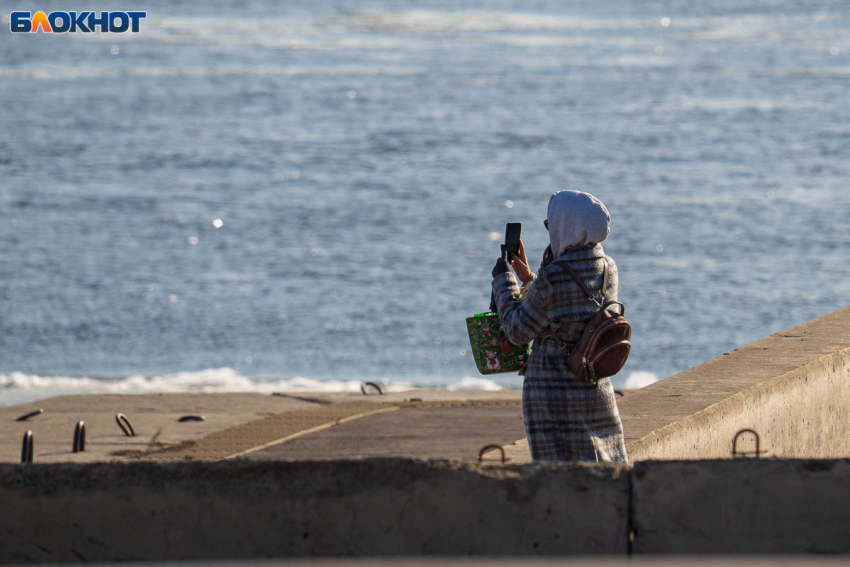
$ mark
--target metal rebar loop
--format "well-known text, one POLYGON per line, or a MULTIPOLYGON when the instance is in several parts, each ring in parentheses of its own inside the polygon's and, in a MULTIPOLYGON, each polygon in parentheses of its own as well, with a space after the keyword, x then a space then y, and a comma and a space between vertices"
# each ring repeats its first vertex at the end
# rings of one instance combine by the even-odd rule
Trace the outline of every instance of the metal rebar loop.
POLYGON ((85 439, 86 435, 85 430, 85 425, 84 421, 79 421, 75 427, 73 443, 73 452, 76 453, 85 451, 85 439))
POLYGON ((366 388, 368 386, 373 388, 377 391, 379 395, 384 395, 382 390, 380 386, 373 382, 362 382, 360 388, 363 395, 367 395, 366 388))
POLYGON ((484 454, 492 449, 498 449, 501 453, 501 462, 505 463, 507 459, 505 451, 502 445, 492 444, 491 445, 487 445, 482 448, 479 453, 478 461, 481 462, 484 460, 484 454))
POLYGON ((738 431, 733 438, 732 451, 732 456, 735 457, 752 455, 757 458, 764 452, 760 450, 760 438, 758 434, 754 429, 746 428, 738 431), (740 436, 746 433, 751 433, 755 439, 755 451, 751 452, 738 452, 737 447, 738 441, 740 436))
POLYGON ((186 415, 179 418, 177 422, 188 422, 192 421, 196 422, 205 421, 205 420, 204 416, 196 415, 186 415))
POLYGON ((115 418, 117 423, 126 436, 130 436, 131 437, 135 436, 135 432, 130 422, 126 416, 122 413, 118 413, 115 418))
POLYGON ((40 409, 36 410, 21 416, 16 419, 17 422, 27 421, 32 417, 39 415, 43 413, 43 409, 40 409))
POLYGON ((21 463, 25 464, 33 462, 34 450, 34 437, 32 432, 33 431, 29 430, 24 434, 23 439, 21 457, 21 463))

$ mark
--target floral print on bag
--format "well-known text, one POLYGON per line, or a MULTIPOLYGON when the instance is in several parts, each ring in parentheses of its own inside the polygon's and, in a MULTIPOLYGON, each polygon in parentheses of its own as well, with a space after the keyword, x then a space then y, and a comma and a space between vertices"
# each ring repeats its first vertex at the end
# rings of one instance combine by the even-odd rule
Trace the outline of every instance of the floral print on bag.
POLYGON ((481 374, 491 374, 513 372, 518 372, 530 357, 531 343, 520 345, 515 345, 509 341, 501 326, 498 314, 494 313, 480 314, 466 319, 471 348, 476 365, 481 374))

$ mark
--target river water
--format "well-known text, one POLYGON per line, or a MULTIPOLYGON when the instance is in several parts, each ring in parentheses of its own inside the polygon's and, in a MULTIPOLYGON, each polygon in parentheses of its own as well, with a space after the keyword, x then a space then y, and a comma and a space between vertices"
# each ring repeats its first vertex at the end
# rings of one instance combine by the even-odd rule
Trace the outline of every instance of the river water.
MULTIPOLYGON (((518 387, 518 375, 479 376, 469 353, 464 318, 488 307, 490 274, 507 221, 523 222, 524 241, 536 266, 548 239, 542 222, 550 193, 563 189, 587 190, 602 199, 612 213, 612 232, 604 247, 620 266, 621 296, 635 330, 633 355, 615 384, 634 388, 671 375, 757 339, 849 304, 850 190, 850 5, 842 1, 571 2, 539 1, 325 1, 294 3, 250 0, 241 2, 148 2, 140 34, 11 34, 8 12, 34 7, 18 1, 4 3, 0 53, 0 405, 55 392, 87 391, 353 389, 364 378, 400 386, 518 387)), ((69 9, 67 3, 43 1, 39 10, 69 9)), ((97 10, 130 9, 124 4, 102 1, 97 10)))

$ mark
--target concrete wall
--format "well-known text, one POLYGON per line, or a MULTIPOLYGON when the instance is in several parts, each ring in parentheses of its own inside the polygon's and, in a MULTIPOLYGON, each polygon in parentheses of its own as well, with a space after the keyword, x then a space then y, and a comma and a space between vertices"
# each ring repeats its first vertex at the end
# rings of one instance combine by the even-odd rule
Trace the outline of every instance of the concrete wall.
POLYGON ((0 563, 336 556, 451 555, 531 556, 536 555, 619 555, 634 554, 850 553, 850 461, 758 460, 754 459, 638 463, 633 469, 609 465, 571 465, 477 466, 439 461, 378 459, 346 462, 132 464, 0 466, 0 563))
MULTIPOLYGON (((619 402, 631 460, 725 458, 731 456, 732 439, 739 429, 752 428, 759 433, 766 456, 794 458, 850 458, 850 307, 747 345, 687 371, 632 393, 619 402)), ((754 450, 752 437, 742 437, 741 449, 754 450)))
POLYGON ((282 463, 217 463, 0 466, 0 563, 316 556, 449 555, 514 555, 623 554, 627 551, 629 478, 622 468, 574 465, 483 468, 456 463, 387 459, 359 461, 282 463))
MULTIPOLYGON (((642 461, 633 466, 566 464, 480 467, 470 464, 399 459, 376 459, 360 461, 127 464, 0 465, 0 563, 334 556, 453 555, 540 555, 653 553, 850 553, 850 461, 748 459, 680 462, 642 461)), ((849 457, 850 375, 850 309, 845 309, 752 344, 623 398, 620 406, 632 460, 728 457, 734 432, 746 426, 758 430, 768 455, 787 457, 849 457)))
POLYGON ((634 554, 804 554, 813 553, 848 554, 850 548, 850 460, 775 460, 737 459, 710 461, 650 462, 638 464, 632 472, 633 502, 634 554))

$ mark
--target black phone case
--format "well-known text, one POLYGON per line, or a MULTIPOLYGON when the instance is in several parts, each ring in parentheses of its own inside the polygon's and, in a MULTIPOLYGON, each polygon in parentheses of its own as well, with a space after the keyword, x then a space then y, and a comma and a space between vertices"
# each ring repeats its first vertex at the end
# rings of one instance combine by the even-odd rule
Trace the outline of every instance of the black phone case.
POLYGON ((519 253, 519 243, 521 236, 521 223, 509 223, 506 225, 505 242, 505 249, 508 254, 508 260, 510 260, 510 253, 519 253), (511 235, 511 225, 515 225, 518 227, 515 229, 516 235, 516 239, 512 243, 509 239, 511 235))

